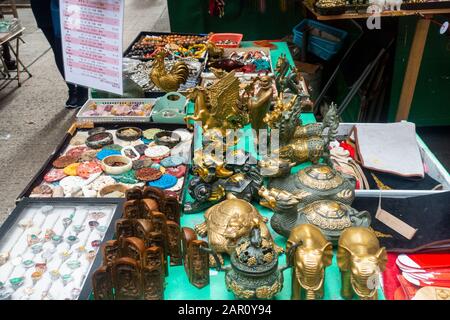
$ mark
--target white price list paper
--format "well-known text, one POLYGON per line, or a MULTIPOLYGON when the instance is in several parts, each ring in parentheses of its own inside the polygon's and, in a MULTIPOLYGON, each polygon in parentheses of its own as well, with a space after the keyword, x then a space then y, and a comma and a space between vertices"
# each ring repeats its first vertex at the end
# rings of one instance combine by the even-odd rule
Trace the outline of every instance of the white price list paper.
POLYGON ((64 61, 65 80, 72 83, 117 94, 123 95, 122 64, 123 13, 124 9, 124 0, 60 0, 61 31, 64 61))

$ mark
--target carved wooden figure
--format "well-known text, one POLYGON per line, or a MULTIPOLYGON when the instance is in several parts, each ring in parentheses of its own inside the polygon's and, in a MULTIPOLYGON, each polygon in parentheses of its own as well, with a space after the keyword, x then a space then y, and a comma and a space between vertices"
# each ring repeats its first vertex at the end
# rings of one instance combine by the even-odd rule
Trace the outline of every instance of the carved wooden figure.
POLYGON ((138 237, 144 241, 145 247, 149 247, 150 245, 150 234, 153 230, 153 225, 150 219, 136 219, 134 222, 134 236, 138 237))
POLYGON ((199 288, 201 288, 209 284, 209 260, 208 243, 204 241, 196 239, 195 233, 192 229, 188 228, 183 228, 182 235, 183 233, 183 245, 185 262, 185 269, 189 279, 190 283, 199 288))
POLYGON ((124 207, 123 218, 130 219, 137 219, 141 217, 142 215, 142 211, 141 200, 129 200, 125 202, 124 207))
POLYGON ((170 259, 170 265, 181 265, 182 263, 181 240, 181 232, 180 228, 178 224, 172 221, 168 221, 167 223, 168 237, 168 248, 170 259))
POLYGON ((143 266, 145 262, 144 258, 145 254, 145 248, 144 241, 136 237, 130 237, 126 238, 121 238, 121 257, 128 257, 133 259, 140 265, 138 266, 143 266))
POLYGON ((172 221, 180 225, 180 220, 181 208, 180 204, 176 198, 175 197, 167 196, 165 194, 165 197, 161 211, 165 213, 167 220, 172 221))
POLYGON ((127 219, 118 219, 116 222, 115 227, 117 240, 123 237, 125 238, 134 236, 134 227, 133 220, 127 219))
POLYGON ((142 271, 143 290, 144 300, 162 300, 164 297, 164 284, 165 276, 164 267, 163 252, 162 248, 158 247, 149 247, 145 252, 145 265, 142 271))
POLYGON ((113 288, 113 284, 111 271, 109 266, 103 266, 96 270, 92 276, 93 290, 95 300, 114 300, 113 288))
POLYGON ((190 281, 195 287, 201 288, 209 284, 209 253, 201 249, 204 248, 208 248, 208 243, 204 241, 200 240, 195 240, 190 243, 188 247, 189 263, 189 267, 191 275, 190 281))
POLYGON ((117 240, 109 240, 104 244, 103 249, 103 264, 107 266, 111 266, 116 258, 118 258, 120 254, 120 250, 119 243, 117 240))
POLYGON ((116 260, 112 267, 112 275, 113 283, 115 290, 115 296, 116 300, 138 300, 142 298, 142 294, 141 275, 139 265, 133 258, 124 257, 116 260))
POLYGON ((184 227, 181 230, 182 252, 184 263, 185 271, 189 278, 189 272, 188 245, 191 241, 196 240, 197 240, 197 236, 195 232, 192 228, 184 227))

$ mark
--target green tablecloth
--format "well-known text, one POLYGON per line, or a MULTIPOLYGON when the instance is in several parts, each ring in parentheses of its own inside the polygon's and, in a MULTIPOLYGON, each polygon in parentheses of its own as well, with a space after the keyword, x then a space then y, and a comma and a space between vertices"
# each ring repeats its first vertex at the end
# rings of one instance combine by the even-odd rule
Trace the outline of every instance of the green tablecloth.
MULTIPOLYGON (((234 299, 234 295, 226 290, 225 283, 225 272, 218 272, 212 269, 210 272, 210 284, 200 290, 189 283, 183 265, 169 268, 169 275, 166 279, 167 285, 165 292, 165 299, 169 300, 174 299, 205 300, 234 299)), ((326 269, 325 288, 324 287, 325 299, 337 300, 341 299, 340 292, 341 284, 340 273, 334 256, 332 265, 326 269)), ((181 226, 194 228, 192 227, 203 222, 203 212, 195 214, 184 214, 181 219, 181 226)), ((284 283, 283 290, 276 297, 276 299, 290 299, 291 293, 291 270, 284 271, 284 283)), ((277 49, 271 51, 272 62, 276 62, 280 54, 285 53, 292 64, 293 62, 288 50, 286 43, 276 43, 277 49)), ((249 135, 245 135, 246 139, 238 141, 237 148, 242 148, 254 154, 252 139, 249 135)), ((269 228, 276 244, 284 248, 286 244, 286 239, 274 232, 268 223, 269 228)), ((305 113, 300 116, 304 124, 316 122, 313 113, 305 113)), ((255 203, 253 203, 262 215, 270 219, 272 215, 272 211, 255 203)), ((201 145, 201 133, 196 138, 194 145, 195 150, 201 145)), ((304 163, 293 168, 293 173, 311 164, 309 163, 304 163)), ((284 254, 279 257, 279 266, 285 266, 285 256, 284 254)), ((188 105, 188 113, 193 113, 193 104, 188 105)), ((379 291, 379 299, 385 299, 381 288, 379 291)), ((253 45, 250 42, 242 42, 244 47, 253 45)), ((185 201, 192 201, 191 197, 186 193, 185 201)), ((242 129, 245 131, 251 128, 247 126, 242 129)), ((228 263, 228 258, 224 260, 228 263)))

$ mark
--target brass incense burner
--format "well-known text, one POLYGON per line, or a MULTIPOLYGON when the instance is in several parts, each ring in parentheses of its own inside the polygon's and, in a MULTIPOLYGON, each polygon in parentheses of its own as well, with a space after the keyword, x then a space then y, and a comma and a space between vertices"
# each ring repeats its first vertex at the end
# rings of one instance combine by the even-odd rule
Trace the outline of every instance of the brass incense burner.
POLYGON ((278 254, 274 247, 272 241, 261 236, 261 231, 256 220, 255 226, 251 231, 250 235, 239 240, 235 249, 231 255, 231 268, 228 268, 225 278, 227 289, 233 292, 237 298, 246 299, 271 299, 283 288, 283 269, 278 269, 278 254))

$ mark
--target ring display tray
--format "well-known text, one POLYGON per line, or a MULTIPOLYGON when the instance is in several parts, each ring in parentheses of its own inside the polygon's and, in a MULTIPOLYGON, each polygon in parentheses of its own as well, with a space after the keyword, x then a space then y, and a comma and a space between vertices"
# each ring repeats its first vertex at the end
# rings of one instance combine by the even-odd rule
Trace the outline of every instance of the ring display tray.
POLYGON ((113 238, 114 232, 114 221, 122 215, 123 200, 117 199, 22 199, 0 229, 0 299, 25 300, 67 300, 88 299, 89 295, 92 290, 91 273, 101 265, 102 257, 99 253, 102 243, 113 238))

